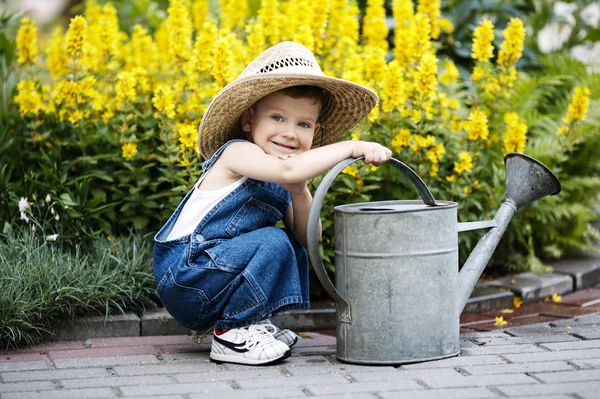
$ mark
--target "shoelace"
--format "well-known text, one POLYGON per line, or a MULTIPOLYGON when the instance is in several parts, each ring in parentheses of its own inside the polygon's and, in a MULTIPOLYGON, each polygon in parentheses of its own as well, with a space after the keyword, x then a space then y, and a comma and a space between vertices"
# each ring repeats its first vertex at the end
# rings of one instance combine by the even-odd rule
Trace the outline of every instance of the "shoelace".
POLYGON ((259 324, 255 324, 248 326, 247 330, 246 343, 243 348, 251 350, 253 348, 262 340, 270 340, 274 339, 271 330, 276 329, 276 327, 270 323, 264 323, 259 324))
POLYGON ((266 327, 272 335, 276 334, 279 330, 279 328, 271 323, 269 319, 266 319, 257 323, 258 325, 262 325, 266 327))

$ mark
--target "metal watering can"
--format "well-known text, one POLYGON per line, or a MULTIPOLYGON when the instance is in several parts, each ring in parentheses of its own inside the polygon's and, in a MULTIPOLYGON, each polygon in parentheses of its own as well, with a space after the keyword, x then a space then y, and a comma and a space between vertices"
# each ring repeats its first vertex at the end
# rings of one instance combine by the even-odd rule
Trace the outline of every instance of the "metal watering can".
POLYGON ((325 177, 315 193, 308 219, 308 252, 314 269, 321 283, 336 303, 337 325, 337 358, 344 362, 373 365, 400 364, 433 360, 459 355, 459 317, 474 287, 516 210, 544 196, 558 194, 562 189, 556 176, 537 160, 519 153, 511 153, 505 156, 506 174, 506 198, 492 221, 457 223, 457 203, 448 201, 436 201, 425 184, 415 172, 403 163, 393 158, 388 161, 410 179, 420 193, 422 200, 400 200, 349 204, 335 207, 335 287, 328 277, 320 255, 318 233, 318 220, 325 195, 332 182, 345 167, 359 159, 349 158, 336 165, 325 177), (487 229, 459 273, 458 256, 458 232, 477 229, 487 229))

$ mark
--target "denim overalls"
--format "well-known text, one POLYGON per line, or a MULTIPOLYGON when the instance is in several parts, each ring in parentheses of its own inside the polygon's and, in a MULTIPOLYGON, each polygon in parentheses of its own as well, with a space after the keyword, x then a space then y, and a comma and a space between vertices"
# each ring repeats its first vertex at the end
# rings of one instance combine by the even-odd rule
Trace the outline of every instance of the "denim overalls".
MULTIPOLYGON (((192 235, 172 240, 166 240, 192 190, 186 196, 166 223, 154 238, 154 273, 157 284, 157 293, 166 309, 182 325, 193 330, 202 331, 215 326, 222 329, 237 328, 256 323, 284 310, 309 307, 308 274, 308 262, 306 251, 299 246, 289 231, 274 227, 277 221, 282 219, 288 209, 291 199, 291 195, 278 184, 249 179, 235 189, 214 207, 199 223, 192 235)), ((203 166, 203 177, 229 144, 238 140, 232 140, 223 145, 203 166)))

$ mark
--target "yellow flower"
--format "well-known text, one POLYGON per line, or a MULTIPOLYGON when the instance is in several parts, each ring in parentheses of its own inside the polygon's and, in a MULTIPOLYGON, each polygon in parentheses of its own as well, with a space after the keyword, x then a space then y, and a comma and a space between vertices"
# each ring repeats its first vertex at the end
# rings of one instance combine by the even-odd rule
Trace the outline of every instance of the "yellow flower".
POLYGON ((385 0, 368 0, 363 25, 362 39, 367 46, 379 48, 385 52, 388 48, 388 44, 387 40, 388 30, 386 23, 386 15, 384 6, 385 0))
POLYGON ((394 57, 401 67, 406 67, 415 55, 413 51, 415 41, 417 40, 417 35, 415 30, 414 7, 412 0, 393 0, 392 6, 394 18, 396 22, 396 26, 394 36, 395 45, 394 50, 394 57))
POLYGON ((169 54, 175 63, 183 62, 189 59, 192 48, 192 35, 193 27, 188 8, 184 0, 171 0, 168 10, 168 19, 167 17, 169 44, 169 54))
POLYGON ((404 128, 403 127, 393 139, 391 142, 391 146, 397 151, 395 152, 401 152, 402 148, 404 147, 408 147, 410 143, 411 135, 409 130, 404 128))
POLYGON ((452 33, 454 30, 454 26, 452 22, 447 18, 440 18, 438 22, 440 29, 444 32, 448 34, 452 33))
POLYGON ((264 51, 266 47, 266 40, 262 24, 258 23, 252 24, 246 24, 247 42, 248 53, 247 56, 247 64, 251 61, 264 51))
POLYGON ((439 172, 439 168, 437 164, 432 164, 430 170, 429 174, 433 177, 433 176, 437 176, 438 172, 439 172))
POLYGON ((486 140, 489 134, 488 121, 486 114, 480 110, 473 110, 469 116, 469 120, 464 123, 464 128, 468 135, 469 139, 474 140, 479 140, 477 139, 486 140))
POLYGON ((226 32, 228 32, 244 25, 244 22, 248 13, 248 1, 226 0, 219 0, 221 24, 221 28, 226 32))
POLYGON ((516 296, 513 299, 513 306, 516 308, 520 308, 523 302, 521 298, 516 296))
POLYGON ((382 101, 382 112, 391 112, 395 109, 402 111, 405 107, 406 97, 405 82, 401 67, 397 60, 394 60, 385 66, 387 72, 382 86, 379 91, 382 101))
POLYGON ((437 60, 434 54, 428 53, 422 57, 418 67, 417 66, 416 83, 416 89, 419 94, 421 99, 424 100, 434 93, 436 88, 436 80, 437 68, 436 64, 437 60))
POLYGON ((552 293, 552 301, 558 303, 562 301, 562 296, 560 296, 557 292, 553 292, 555 293, 552 293))
POLYGON ((36 64, 38 57, 37 34, 37 29, 34 23, 27 16, 20 19, 20 25, 16 39, 16 46, 18 57, 17 62, 20 64, 25 64, 27 63, 36 64))
POLYGON ((415 40, 411 49, 414 54, 414 58, 418 59, 425 54, 430 52, 432 46, 431 39, 432 33, 431 22, 428 17, 428 16, 422 13, 417 13, 415 16, 415 23, 414 27, 415 35, 415 40))
POLYGON ((440 0, 419 0, 418 5, 417 12, 422 13, 428 16, 430 22, 431 28, 431 37, 434 39, 438 39, 440 32, 440 28, 438 24, 438 20, 440 13, 440 0))
POLYGON ((525 28, 523 23, 524 22, 517 18, 512 18, 503 32, 504 36, 504 41, 501 46, 501 49, 498 56, 498 64, 507 66, 513 64, 515 64, 522 55, 523 49, 523 44, 525 37, 525 28))
POLYGON ((226 37, 218 39, 213 51, 213 66, 211 72, 219 88, 223 87, 231 81, 231 64, 233 56, 231 48, 231 44, 226 37))
POLYGON ((575 87, 573 93, 571 102, 568 107, 568 111, 567 115, 563 118, 563 122, 567 124, 571 123, 578 122, 584 119, 587 113, 589 104, 589 98, 590 92, 589 88, 575 87))
POLYGON ((258 12, 259 21, 261 25, 266 40, 269 44, 273 45, 279 41, 279 30, 277 22, 277 15, 279 15, 278 6, 278 0, 261 0, 261 6, 258 12))
POLYGON ((499 317, 495 317, 495 321, 494 325, 497 326, 507 325, 508 323, 508 322, 504 320, 503 316, 497 316, 499 317))
POLYGON ((457 177, 457 175, 453 175, 449 176, 446 176, 446 180, 449 182, 453 182, 456 181, 457 177))
POLYGON ((360 140, 361 137, 360 132, 356 131, 351 133, 351 140, 355 140, 354 141, 360 140))
POLYGON ((192 12, 193 24, 195 28, 198 32, 201 32, 203 26, 206 21, 209 17, 210 9, 209 0, 194 0, 192 4, 192 12))
POLYGON ((116 96, 115 100, 117 108, 118 108, 127 102, 131 102, 135 101, 137 93, 135 89, 136 87, 136 82, 134 74, 132 72, 122 71, 117 76, 117 80, 115 88, 116 96))
POLYGON ((459 77, 459 72, 457 68, 453 62, 449 60, 449 61, 445 62, 445 69, 441 74, 439 78, 440 83, 445 86, 456 83, 459 77))
POLYGON ((138 151, 136 143, 123 143, 121 148, 122 150, 122 157, 126 159, 129 159, 133 158, 138 151))
POLYGON ((518 114, 514 112, 505 113, 504 120, 506 128, 503 134, 503 141, 505 153, 514 152, 521 152, 524 150, 527 140, 526 134, 527 132, 527 125, 519 120, 518 114))
POLYGON ((493 50, 494 48, 492 44, 494 37, 494 26, 490 20, 483 19, 475 30, 473 40, 472 53, 471 55, 473 59, 484 62, 488 61, 493 55, 493 50))
POLYGON ((471 75, 471 79, 475 82, 479 81, 483 78, 484 74, 484 72, 483 68, 479 65, 478 65, 474 67, 473 72, 471 75))
POLYGON ((179 141, 183 153, 185 150, 194 149, 198 146, 198 136, 196 128, 194 125, 187 123, 178 124, 176 126, 176 130, 179 135, 179 141))
POLYGON ((467 152, 462 151, 459 155, 459 161, 454 163, 454 168, 455 172, 459 175, 463 173, 464 172, 469 172, 472 168, 473 167, 471 155, 467 152))
POLYGON ((152 98, 152 102, 154 106, 157 110, 165 115, 169 118, 173 118, 175 115, 175 103, 173 91, 169 86, 165 85, 159 85, 154 92, 154 97, 152 98))
POLYGON ((65 43, 65 39, 62 33, 62 27, 57 27, 52 34, 47 49, 47 58, 48 68, 53 79, 57 79, 64 76, 68 70, 67 66, 68 62, 68 58, 64 48, 65 43))
POLYGON ((31 80, 22 80, 17 85, 17 94, 14 98, 14 102, 19 106, 20 115, 24 116, 28 114, 36 114, 42 109, 42 96, 37 87, 35 82, 31 80))
POLYGON ((72 57, 77 57, 81 55, 83 46, 87 36, 87 23, 84 17, 78 15, 71 19, 68 30, 66 34, 67 54, 72 57))
POLYGON ((569 131, 569 127, 567 126, 562 126, 558 128, 557 133, 559 135, 563 135, 568 133, 569 131))
POLYGON ((358 168, 352 165, 350 165, 348 166, 342 170, 342 173, 347 174, 353 177, 356 177, 358 173, 358 168))

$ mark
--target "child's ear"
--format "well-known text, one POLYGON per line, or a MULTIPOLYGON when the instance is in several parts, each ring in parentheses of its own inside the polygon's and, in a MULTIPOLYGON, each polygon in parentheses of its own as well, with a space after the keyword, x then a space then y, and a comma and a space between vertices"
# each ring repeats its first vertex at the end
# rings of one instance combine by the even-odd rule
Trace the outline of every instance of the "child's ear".
POLYGON ((244 111, 240 119, 240 123, 243 131, 245 132, 250 133, 252 119, 254 111, 251 107, 244 111))
POLYGON ((318 134, 320 129, 321 129, 321 124, 317 122, 314 129, 314 135, 317 135, 318 134))

